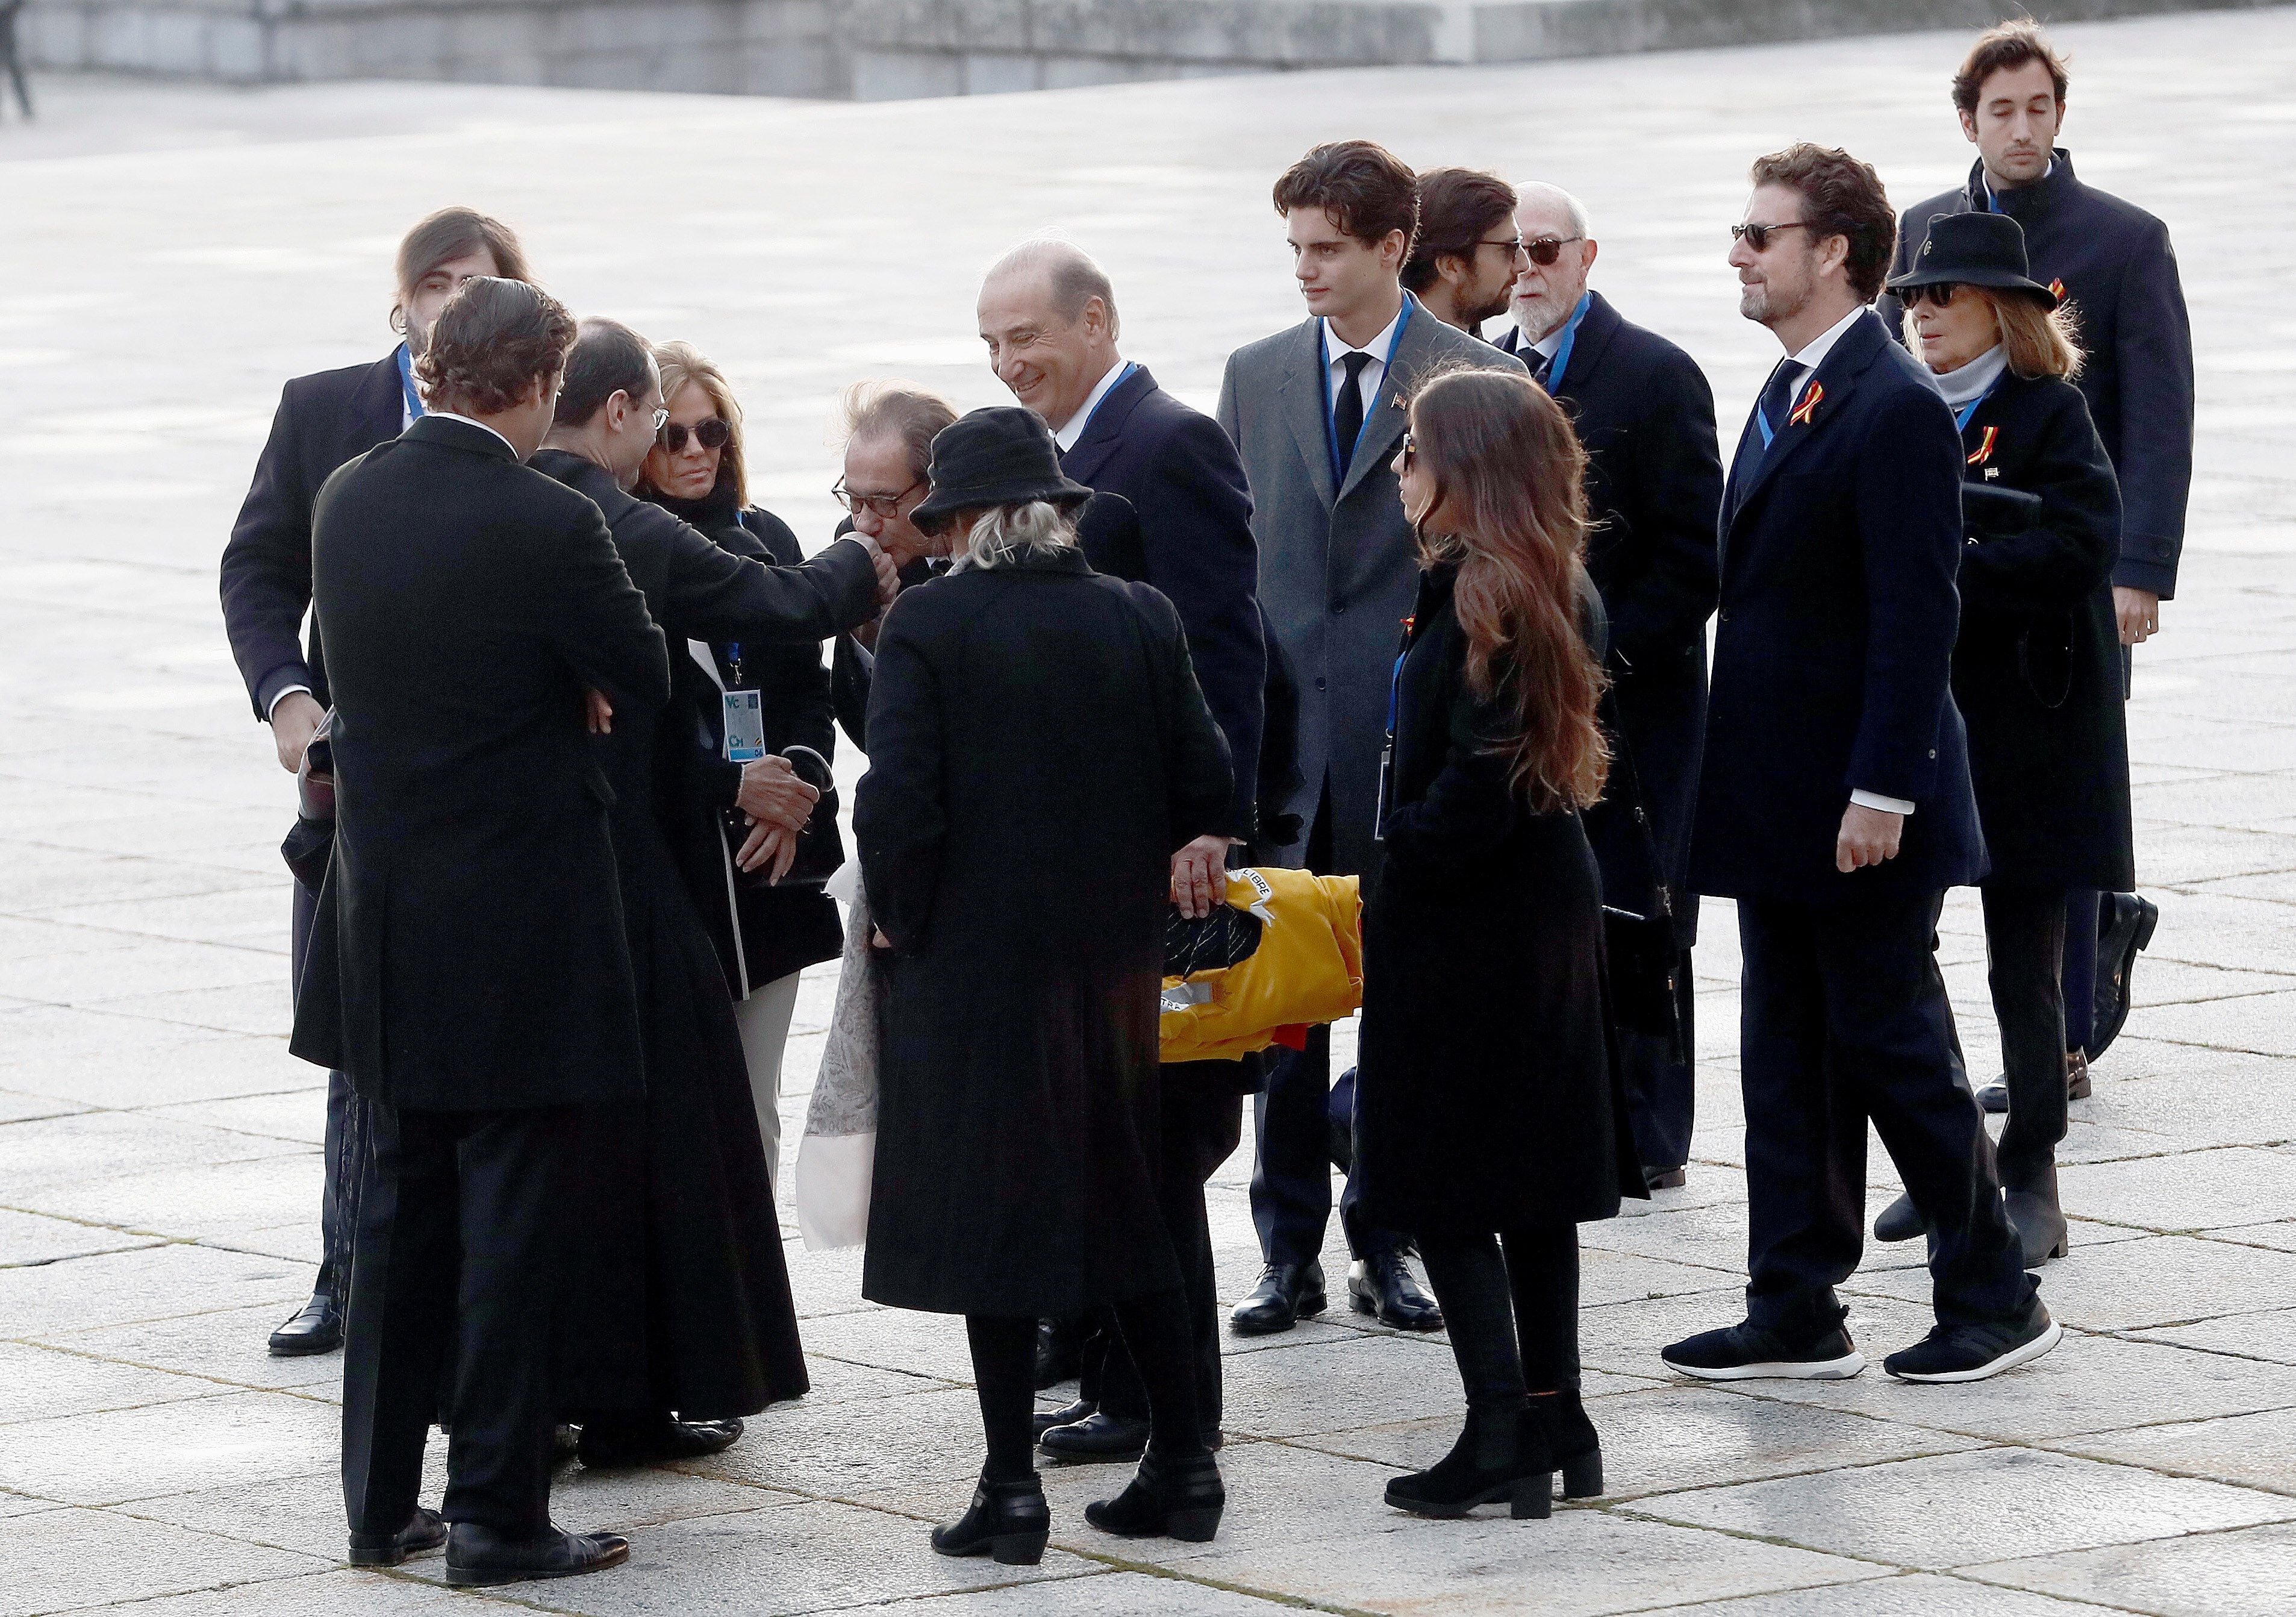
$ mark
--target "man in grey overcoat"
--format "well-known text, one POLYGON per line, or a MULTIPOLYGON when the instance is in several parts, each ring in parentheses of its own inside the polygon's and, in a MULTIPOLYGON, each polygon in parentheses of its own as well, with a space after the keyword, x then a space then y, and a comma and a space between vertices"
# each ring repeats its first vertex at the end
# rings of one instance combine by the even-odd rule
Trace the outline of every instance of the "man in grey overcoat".
MULTIPOLYGON (((1390 464, 1403 435, 1412 388, 1435 371, 1468 365, 1521 368, 1519 361, 1429 315, 1399 284, 1418 223, 1414 171, 1375 144, 1350 140, 1316 147, 1275 186, 1309 318, 1230 356, 1218 415, 1240 453, 1251 491, 1263 614, 1297 677, 1300 799, 1290 806, 1306 830, 1283 860, 1325 873, 1360 874, 1369 864, 1392 669, 1419 579, 1415 543, 1390 464)), ((1282 1054, 1259 1101, 1252 1204, 1267 1267, 1258 1288, 1233 1314, 1241 1334, 1282 1331, 1327 1305, 1320 1255, 1331 1207, 1329 1161, 1348 1160, 1352 1072, 1332 1095, 1328 1029, 1315 1030, 1303 1051, 1282 1054)), ((1352 1306, 1402 1328, 1438 1330, 1442 1316, 1405 1267, 1405 1234, 1364 1227, 1350 1185, 1340 1210, 1354 1266, 1349 1284, 1352 1306)))

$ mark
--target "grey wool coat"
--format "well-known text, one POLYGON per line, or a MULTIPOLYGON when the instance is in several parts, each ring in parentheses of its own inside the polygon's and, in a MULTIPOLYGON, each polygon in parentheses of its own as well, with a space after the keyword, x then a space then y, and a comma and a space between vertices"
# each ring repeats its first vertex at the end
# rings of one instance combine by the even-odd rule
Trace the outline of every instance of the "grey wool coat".
MULTIPOLYGON (((1371 858, 1381 750, 1402 620, 1412 610, 1420 579, 1415 544, 1390 464, 1406 425, 1406 401, 1420 381, 1439 369, 1461 365, 1524 369, 1521 361, 1414 307, 1382 380, 1345 480, 1335 488, 1326 428, 1321 322, 1317 317, 1236 350, 1227 361, 1218 418, 1237 447, 1249 481, 1260 563, 1259 599, 1265 619, 1292 665, 1299 690, 1298 759, 1303 784, 1286 811, 1300 815, 1303 840, 1328 777, 1333 873, 1360 874, 1371 858)), ((1288 865, 1301 864, 1305 840, 1278 856, 1288 865)))

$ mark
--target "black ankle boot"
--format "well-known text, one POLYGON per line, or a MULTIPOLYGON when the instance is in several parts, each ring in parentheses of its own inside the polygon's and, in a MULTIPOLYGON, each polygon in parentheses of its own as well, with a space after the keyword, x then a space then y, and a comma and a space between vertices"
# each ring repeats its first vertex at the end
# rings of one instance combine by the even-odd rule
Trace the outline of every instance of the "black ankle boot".
POLYGON ((1397 1477, 1387 1485, 1385 1498, 1389 1506, 1422 1516, 1446 1519, 1463 1517, 1478 1506, 1505 1499, 1515 1519, 1544 1519, 1551 1514, 1554 1463, 1547 1451, 1543 1424, 1513 1399, 1502 1404, 1471 1406, 1464 1428, 1448 1454, 1427 1471, 1397 1477))
POLYGON ((1565 1499, 1598 1498, 1604 1490, 1599 1435, 1587 1415, 1578 1389, 1564 1389, 1550 1395, 1531 1397, 1526 1410, 1526 1419, 1538 1423, 1548 1458, 1561 1473, 1565 1499))
POLYGON ((1142 1459, 1135 1478, 1117 1498, 1087 1506, 1085 1517, 1093 1526, 1120 1537, 1136 1538, 1162 1536, 1192 1542, 1210 1541, 1215 1536, 1226 1498, 1215 1457, 1208 1452, 1179 1459, 1162 1455, 1152 1445, 1142 1459))
POLYGON ((979 1483, 967 1511, 958 1521, 935 1528, 930 1537, 933 1549, 943 1555, 963 1557, 989 1555, 1001 1564, 1030 1565, 1039 1564, 1049 1534, 1049 1511, 1038 1478, 1033 1473, 1022 1482, 991 1482, 984 1476, 979 1483))

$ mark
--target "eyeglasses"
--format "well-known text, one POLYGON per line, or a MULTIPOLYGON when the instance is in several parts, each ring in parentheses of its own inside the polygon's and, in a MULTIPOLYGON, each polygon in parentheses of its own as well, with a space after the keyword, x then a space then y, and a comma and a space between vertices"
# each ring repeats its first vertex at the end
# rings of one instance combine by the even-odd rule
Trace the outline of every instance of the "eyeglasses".
POLYGON ((1812 227, 1810 221, 1791 221, 1767 224, 1747 223, 1731 226, 1730 233, 1734 242, 1743 240, 1757 252, 1766 251, 1772 235, 1784 230, 1812 227))
POLYGON ((1478 245, 1502 248, 1512 257, 1524 256, 1528 250, 1520 237, 1504 239, 1485 239, 1479 241, 1478 245))
POLYGON ((1403 469, 1407 472, 1413 469, 1415 464, 1416 447, 1415 440, 1412 434, 1406 431, 1401 440, 1400 456, 1403 469))
POLYGON ((665 424, 658 429, 658 439, 662 447, 672 454, 684 452, 690 435, 705 450, 721 450, 730 440, 731 428, 728 423, 718 417, 708 417, 690 427, 683 423, 667 423, 667 410, 660 413, 665 424))
POLYGON ((659 437, 668 417, 669 413, 668 406, 656 406, 652 413, 652 433, 659 437))
POLYGON ((1927 301, 1941 308, 1951 306, 1961 288, 1958 283, 1942 282, 1907 288, 1902 300, 1906 308, 1916 308, 1927 301))
POLYGON ((1583 235, 1564 238, 1543 237, 1521 244, 1519 250, 1533 263, 1542 267, 1553 266, 1557 262, 1563 246, 1587 240, 1583 235))
POLYGON ((872 512, 882 519, 890 521, 898 519, 900 502, 926 483, 924 479, 917 480, 903 490, 891 496, 856 495, 848 488, 843 479, 840 478, 830 491, 852 516, 857 517, 865 510, 872 512))

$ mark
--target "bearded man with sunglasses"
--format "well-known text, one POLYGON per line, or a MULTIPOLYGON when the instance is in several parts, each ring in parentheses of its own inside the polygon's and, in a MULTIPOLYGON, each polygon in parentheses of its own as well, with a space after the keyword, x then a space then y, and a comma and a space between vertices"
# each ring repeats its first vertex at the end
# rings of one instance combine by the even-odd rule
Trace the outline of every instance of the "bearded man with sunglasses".
POLYGON ((1760 160, 1728 259, 1741 280, 1741 314, 1768 327, 1785 350, 1741 435, 1723 505, 1720 609, 1691 873, 1700 892, 1736 899, 1743 957, 1742 1059, 1750 1220, 1747 1318, 1669 1345, 1660 1356, 1670 1369, 1707 1380, 1847 1378, 1864 1368, 1834 1289, 1856 1270, 1861 1252, 1867 1119, 1875 1126, 1930 1227, 1935 1329, 1883 1361, 1890 1375, 1922 1383, 1979 1381, 2047 1352, 2062 1336, 2022 1267, 1980 1114, 1956 1062, 1953 1015, 1934 957, 1934 927, 1945 889, 1975 882, 1986 871, 1962 720, 1948 687, 1957 625, 1963 452, 1952 411, 1869 307, 1882 283, 1897 223, 1877 175, 1845 152, 1801 144, 1760 160))
POLYGON ((1652 1190, 1682 1186, 1694 1115, 1693 949, 1698 899, 1687 882, 1690 831, 1706 721, 1706 626, 1719 592, 1716 525, 1724 488, 1711 389, 1697 363, 1677 345, 1626 319, 1587 282, 1599 251, 1584 206, 1567 191, 1538 182, 1519 188, 1514 220, 1523 248, 1511 296, 1513 322, 1496 345, 1523 360, 1570 417, 1587 455, 1588 567, 1609 620, 1607 714, 1617 757, 1606 792, 1628 816, 1595 815, 1588 824, 1613 903, 1633 906, 1654 879, 1674 922, 1673 995, 1679 1041, 1623 1027, 1620 1032, 1633 1129, 1646 1185, 1652 1190), (1630 813, 1638 807, 1649 822, 1646 840, 1630 813))

